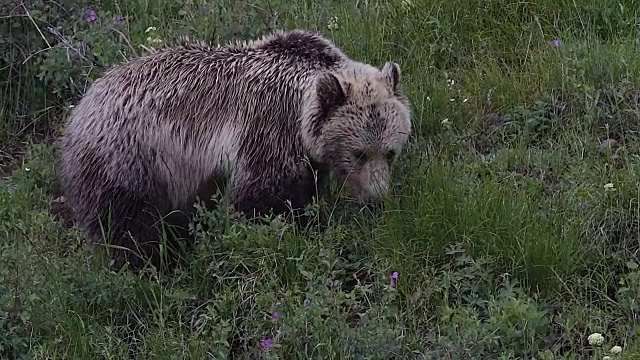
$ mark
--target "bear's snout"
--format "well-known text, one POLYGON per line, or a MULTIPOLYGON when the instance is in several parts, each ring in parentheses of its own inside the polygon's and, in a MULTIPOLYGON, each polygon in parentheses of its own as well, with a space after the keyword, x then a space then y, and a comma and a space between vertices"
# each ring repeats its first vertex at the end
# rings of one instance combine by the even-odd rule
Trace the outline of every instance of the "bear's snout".
POLYGON ((382 160, 371 160, 360 172, 359 181, 358 201, 363 205, 375 208, 379 208, 381 205, 389 187, 389 167, 387 163, 382 160))

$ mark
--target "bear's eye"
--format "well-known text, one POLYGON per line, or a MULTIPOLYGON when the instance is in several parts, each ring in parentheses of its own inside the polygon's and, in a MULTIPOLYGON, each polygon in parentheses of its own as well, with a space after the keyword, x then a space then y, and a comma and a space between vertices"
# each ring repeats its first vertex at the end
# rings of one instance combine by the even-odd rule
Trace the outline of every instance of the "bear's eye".
POLYGON ((392 162, 395 158, 396 153, 395 150, 389 150, 387 153, 387 160, 390 162, 392 162))
POLYGON ((367 154, 363 151, 358 150, 353 153, 353 154, 357 161, 362 162, 366 162, 367 160, 367 154))

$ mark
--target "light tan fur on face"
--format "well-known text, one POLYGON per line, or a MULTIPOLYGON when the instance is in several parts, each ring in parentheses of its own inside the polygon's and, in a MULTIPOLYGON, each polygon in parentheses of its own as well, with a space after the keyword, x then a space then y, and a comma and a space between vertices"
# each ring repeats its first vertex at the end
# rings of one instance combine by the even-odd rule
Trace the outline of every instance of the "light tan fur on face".
POLYGON ((316 157, 329 164, 334 173, 345 180, 349 188, 361 203, 378 202, 387 193, 390 179, 390 167, 407 142, 412 130, 409 101, 399 88, 400 68, 394 63, 387 63, 380 69, 353 61, 346 63, 344 67, 332 73, 338 80, 341 88, 335 91, 344 92, 345 102, 335 109, 331 117, 326 123, 320 137, 309 136, 316 157))

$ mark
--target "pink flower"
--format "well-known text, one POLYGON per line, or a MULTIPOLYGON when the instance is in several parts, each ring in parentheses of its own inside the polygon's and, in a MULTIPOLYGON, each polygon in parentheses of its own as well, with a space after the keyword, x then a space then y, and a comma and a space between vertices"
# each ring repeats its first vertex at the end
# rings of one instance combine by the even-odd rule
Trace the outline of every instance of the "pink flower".
POLYGON ((95 22, 98 18, 96 11, 92 9, 87 9, 85 13, 85 19, 88 23, 92 23, 95 22))
POLYGON ((391 286, 394 286, 396 283, 399 276, 399 273, 396 271, 394 271, 390 276, 390 282, 391 286))
POLYGON ((271 338, 269 338, 264 340, 260 342, 261 347, 265 350, 268 350, 273 344, 273 339, 271 338))

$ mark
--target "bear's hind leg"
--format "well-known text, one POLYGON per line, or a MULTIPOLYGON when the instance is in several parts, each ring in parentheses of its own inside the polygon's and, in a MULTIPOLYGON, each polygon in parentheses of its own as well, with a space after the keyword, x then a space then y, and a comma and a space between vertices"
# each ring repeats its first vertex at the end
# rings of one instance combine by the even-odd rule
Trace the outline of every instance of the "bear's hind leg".
POLYGON ((166 209, 159 208, 149 201, 150 196, 146 196, 135 193, 122 187, 110 188, 107 193, 110 201, 101 201, 101 208, 100 225, 107 235, 110 244, 115 246, 110 249, 114 268, 119 269, 128 262, 134 270, 141 270, 148 263, 159 268, 162 263, 161 259, 165 252, 161 252, 161 242, 166 239, 165 244, 170 245, 178 234, 172 233, 173 228, 166 218, 166 209))

